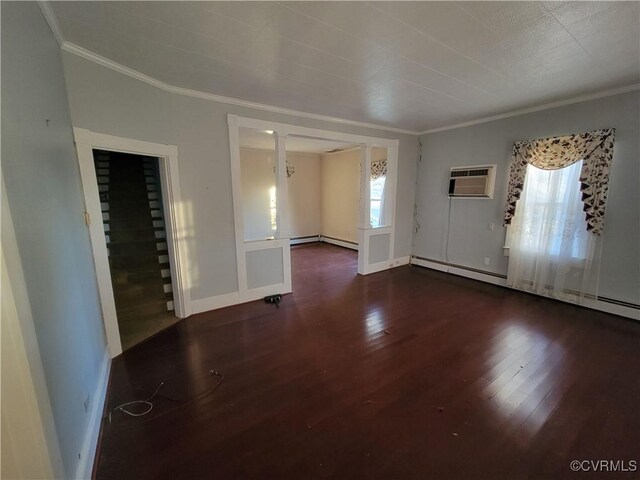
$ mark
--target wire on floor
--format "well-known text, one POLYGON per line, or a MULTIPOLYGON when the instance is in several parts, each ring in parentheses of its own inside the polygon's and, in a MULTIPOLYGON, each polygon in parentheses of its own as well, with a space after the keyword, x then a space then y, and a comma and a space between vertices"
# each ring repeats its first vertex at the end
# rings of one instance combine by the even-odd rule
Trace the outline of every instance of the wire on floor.
POLYGON ((111 410, 109 414, 109 421, 111 424, 113 413, 119 411, 133 417, 138 417, 143 416, 149 413, 153 408, 153 404, 151 401, 157 394, 164 384, 164 382, 162 382, 148 399, 144 400, 137 400, 125 403, 118 406, 111 410), (129 410, 124 407, 129 407, 134 405, 144 405, 148 408, 141 412, 136 413, 129 410))
MULTIPOLYGON (((132 417, 141 417, 150 413, 154 407, 153 399, 158 395, 175 402, 180 402, 181 400, 160 393, 161 388, 164 386, 164 382, 161 382, 149 398, 142 400, 135 400, 121 404, 111 410, 108 415, 109 423, 112 423, 112 417, 114 413, 121 412, 132 417), (147 407, 142 411, 132 411, 132 406, 142 406, 147 407)), ((202 398, 212 393, 221 385, 225 378, 223 374, 217 371, 211 370, 208 372, 213 376, 218 377, 218 380, 213 387, 195 395, 187 399, 179 405, 178 405, 152 418, 157 418, 184 406, 197 399, 202 398)))

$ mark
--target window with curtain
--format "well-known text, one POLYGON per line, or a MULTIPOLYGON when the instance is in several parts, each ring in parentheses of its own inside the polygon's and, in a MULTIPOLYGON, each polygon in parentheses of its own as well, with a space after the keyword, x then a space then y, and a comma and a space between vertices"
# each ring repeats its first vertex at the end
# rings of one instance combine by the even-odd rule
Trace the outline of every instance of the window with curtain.
POLYGON ((382 176, 371 180, 370 185, 370 222, 373 227, 378 227, 384 224, 383 221, 383 207, 384 191, 386 176, 382 176))
POLYGON ((509 229, 509 240, 510 252, 509 275, 512 286, 545 295, 549 295, 570 300, 584 290, 583 284, 591 262, 590 247, 593 236, 587 231, 580 191, 580 176, 582 160, 567 167, 555 170, 544 170, 529 164, 527 168, 524 187, 516 209, 516 213, 509 229))
POLYGON ((582 160, 568 167, 557 170, 544 170, 528 164, 524 189, 517 207, 517 215, 510 229, 512 237, 517 234, 517 246, 523 253, 533 255, 544 255, 576 261, 585 260, 587 253, 588 234, 580 197, 579 178, 582 160))
POLYGON ((384 213, 385 207, 385 191, 387 168, 387 160, 384 159, 371 162, 370 198, 370 223, 373 228, 385 225, 384 213))
POLYGON ((586 133, 538 140, 518 142, 514 144, 513 157, 510 169, 505 220, 507 228, 507 244, 510 248, 507 284, 512 287, 569 301, 580 302, 585 295, 597 295, 597 271, 595 275, 591 267, 599 265, 598 240, 603 229, 609 174, 613 153, 614 129, 606 129, 586 133))

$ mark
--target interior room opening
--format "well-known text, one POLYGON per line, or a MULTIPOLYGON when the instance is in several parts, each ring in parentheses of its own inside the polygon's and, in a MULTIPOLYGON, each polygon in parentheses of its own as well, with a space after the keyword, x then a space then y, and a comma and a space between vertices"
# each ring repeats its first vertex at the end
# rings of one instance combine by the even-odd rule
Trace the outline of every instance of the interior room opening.
MULTIPOLYGON (((298 135, 288 135, 286 139, 286 182, 288 217, 288 235, 290 239, 292 266, 303 258, 306 263, 322 262, 349 269, 356 275, 360 250, 359 229, 385 227, 386 223, 386 173, 387 147, 371 147, 371 177, 366 201, 361 186, 363 174, 361 165, 364 147, 360 144, 298 135), (368 225, 361 225, 361 201, 370 202, 368 225)), ((276 174, 277 154, 273 131, 241 128, 239 134, 244 236, 245 242, 256 242, 275 239, 280 231, 278 223, 279 207, 276 192, 276 174)), ((312 273, 312 267, 303 269, 312 273)))
POLYGON ((174 314, 171 271, 165 226, 165 218, 158 158, 95 149, 93 154, 112 284, 122 348, 126 350, 179 320, 174 314))

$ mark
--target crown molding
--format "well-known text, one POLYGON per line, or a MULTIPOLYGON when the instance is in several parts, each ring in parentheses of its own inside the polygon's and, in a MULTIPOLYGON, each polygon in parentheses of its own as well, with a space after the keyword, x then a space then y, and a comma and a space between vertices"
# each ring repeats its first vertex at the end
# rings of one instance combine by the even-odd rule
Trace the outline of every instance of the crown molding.
POLYGON ((39 0, 37 2, 44 16, 46 21, 54 36, 59 46, 62 47, 65 42, 63 36, 62 31, 59 25, 55 14, 51 8, 50 3, 51 2, 39 0))
POLYGON ((640 84, 634 84, 618 88, 559 101, 491 116, 483 117, 469 121, 421 131, 416 131, 380 125, 317 114, 232 98, 170 85, 152 77, 113 61, 65 40, 49 1, 39 0, 37 2, 55 38, 62 50, 80 57, 168 92, 223 103, 277 113, 306 118, 333 123, 373 129, 411 135, 423 135, 461 128, 536 112, 633 91, 640 90, 640 84))
POLYGON ((357 121, 306 112, 264 104, 188 89, 171 85, 106 58, 72 43, 65 41, 60 48, 65 51, 130 77, 171 93, 203 99, 211 101, 288 115, 313 119, 333 123, 412 135, 419 135, 419 132, 415 131, 357 121))
POLYGON ((475 125, 532 113, 583 102, 634 91, 640 90, 640 84, 634 84, 591 94, 589 94, 569 99, 518 110, 496 115, 485 117, 470 121, 427 130, 419 133, 421 135, 436 133, 454 129, 462 128, 475 125))
POLYGON ((170 85, 152 77, 113 61, 65 40, 55 14, 51 8, 50 1, 36 0, 57 42, 62 50, 78 56, 163 90, 176 94, 199 98, 211 101, 288 115, 318 120, 327 122, 411 135, 418 135, 421 133, 416 131, 358 121, 306 112, 217 95, 170 85))

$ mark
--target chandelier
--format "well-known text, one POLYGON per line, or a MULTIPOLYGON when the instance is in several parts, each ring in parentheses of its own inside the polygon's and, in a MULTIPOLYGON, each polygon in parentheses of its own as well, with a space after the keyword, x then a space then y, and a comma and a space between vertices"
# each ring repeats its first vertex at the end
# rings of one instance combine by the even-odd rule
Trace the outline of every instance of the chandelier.
POLYGON ((295 167, 291 166, 287 160, 286 165, 286 172, 287 178, 290 178, 295 172, 295 167))

